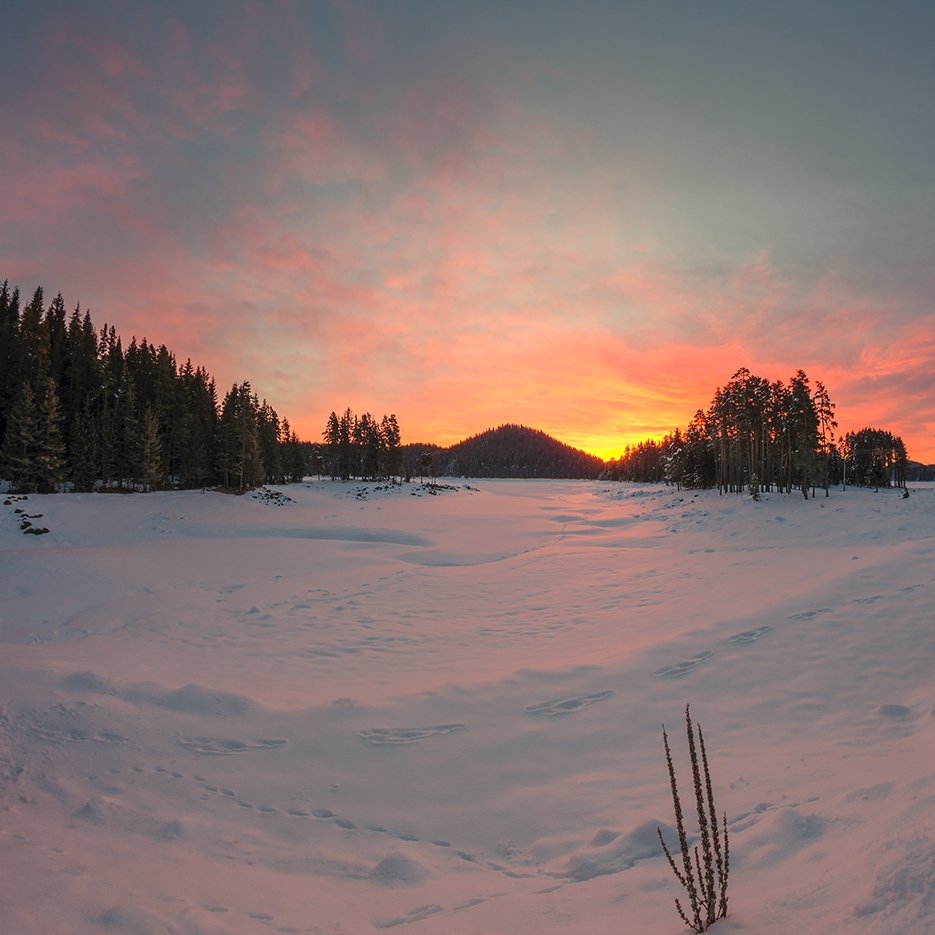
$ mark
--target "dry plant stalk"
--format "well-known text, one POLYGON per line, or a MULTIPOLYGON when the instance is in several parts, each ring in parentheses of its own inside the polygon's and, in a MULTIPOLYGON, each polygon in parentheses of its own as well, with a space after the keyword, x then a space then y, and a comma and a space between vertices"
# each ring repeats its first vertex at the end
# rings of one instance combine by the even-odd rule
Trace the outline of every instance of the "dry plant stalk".
POLYGON ((682 806, 667 734, 663 725, 663 737, 680 847, 682 868, 680 869, 664 841, 661 830, 657 828, 659 839, 672 871, 688 896, 690 916, 677 898, 675 903, 678 913, 687 926, 699 933, 705 931, 718 919, 726 917, 728 904, 729 846, 726 812, 719 826, 709 767, 701 726, 692 724, 689 706, 685 707, 686 727, 697 811, 700 843, 693 848, 689 847, 684 821, 682 806))

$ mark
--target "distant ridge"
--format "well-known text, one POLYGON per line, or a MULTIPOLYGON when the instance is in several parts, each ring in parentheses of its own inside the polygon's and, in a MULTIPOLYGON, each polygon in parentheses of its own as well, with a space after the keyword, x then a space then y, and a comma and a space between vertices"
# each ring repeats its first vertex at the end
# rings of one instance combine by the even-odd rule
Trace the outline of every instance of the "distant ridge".
POLYGON ((431 445, 405 445, 406 457, 415 474, 419 474, 418 460, 421 453, 429 453, 433 456, 435 474, 442 476, 516 478, 597 478, 605 468, 604 460, 558 441, 543 431, 516 424, 506 424, 468 438, 448 448, 431 445))

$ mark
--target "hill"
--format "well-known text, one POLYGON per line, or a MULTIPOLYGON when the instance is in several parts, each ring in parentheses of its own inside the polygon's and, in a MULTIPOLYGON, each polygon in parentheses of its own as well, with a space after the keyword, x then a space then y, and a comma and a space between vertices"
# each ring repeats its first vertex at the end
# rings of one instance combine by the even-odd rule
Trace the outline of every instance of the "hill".
POLYGON ((448 448, 427 445, 407 446, 406 459, 413 467, 413 473, 418 474, 417 464, 419 455, 425 451, 432 453, 436 474, 447 476, 518 478, 597 478, 605 466, 602 459, 567 445, 539 430, 516 424, 506 424, 468 438, 448 448))
POLYGON ((935 464, 924 464, 920 462, 910 460, 908 463, 907 480, 912 481, 935 481, 935 464))

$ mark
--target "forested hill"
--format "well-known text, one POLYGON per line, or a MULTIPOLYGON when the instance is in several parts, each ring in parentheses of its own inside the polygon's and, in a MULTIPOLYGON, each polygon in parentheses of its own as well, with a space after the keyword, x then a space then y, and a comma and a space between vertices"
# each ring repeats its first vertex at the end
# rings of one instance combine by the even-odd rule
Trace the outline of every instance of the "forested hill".
POLYGON ((469 438, 449 448, 432 450, 434 473, 444 476, 522 478, 597 478, 606 465, 601 459, 559 441, 542 431, 519 425, 507 424, 469 438))
POLYGON ((920 462, 910 460, 908 463, 907 476, 907 481, 935 481, 935 464, 924 464, 920 462))

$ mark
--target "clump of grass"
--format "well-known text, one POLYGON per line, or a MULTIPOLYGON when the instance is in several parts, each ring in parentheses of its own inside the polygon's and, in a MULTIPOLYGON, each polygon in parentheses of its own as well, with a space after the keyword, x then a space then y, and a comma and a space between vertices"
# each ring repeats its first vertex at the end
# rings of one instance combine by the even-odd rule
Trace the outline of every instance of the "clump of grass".
POLYGON ((726 917, 728 908, 729 844, 725 812, 719 826, 703 735, 700 725, 693 725, 688 704, 686 705, 685 718, 699 829, 699 844, 690 849, 685 828, 682 806, 667 734, 663 726, 663 739, 673 800, 682 864, 680 869, 663 839, 661 829, 657 828, 659 839, 672 871, 687 893, 689 913, 678 898, 674 902, 684 923, 698 933, 704 932, 718 919, 726 917))

